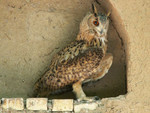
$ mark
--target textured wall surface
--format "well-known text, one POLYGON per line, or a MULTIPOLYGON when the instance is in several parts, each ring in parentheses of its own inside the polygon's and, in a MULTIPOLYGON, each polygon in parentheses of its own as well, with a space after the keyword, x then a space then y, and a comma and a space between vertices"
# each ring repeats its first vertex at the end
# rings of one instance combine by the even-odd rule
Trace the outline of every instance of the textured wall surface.
MULTIPOLYGON (((76 38, 79 28, 79 24, 82 19, 91 9, 92 0, 72 0, 41 0, 43 1, 37 0, 16 0, 10 1, 1 0, 0 2, 0 93, 0 97, 27 97, 32 95, 32 89, 33 85, 38 78, 47 70, 50 63, 51 57, 63 47, 65 46, 76 38)), ((83 87, 85 91, 88 95, 97 95, 101 97, 117 96, 126 92, 125 83, 125 77, 126 71, 125 66, 125 57, 124 48, 117 32, 112 22, 111 21, 108 36, 108 51, 112 53, 114 57, 114 61, 112 66, 108 74, 104 78, 99 81, 95 83, 91 83, 83 87)), ((73 98, 74 96, 72 92, 60 96, 59 98, 73 98)), ((104 10, 97 4, 99 11, 104 10)))
POLYGON ((105 1, 99 0, 103 6, 107 9, 112 10, 112 20, 113 20, 120 35, 123 39, 125 43, 126 48, 127 60, 127 84, 128 92, 124 99, 124 97, 113 98, 107 99, 103 99, 102 102, 105 106, 100 108, 99 110, 105 113, 150 113, 150 60, 150 27, 149 29, 150 21, 150 1, 146 0, 130 0, 132 1, 126 0, 107 0, 105 1), (119 22, 117 25, 117 21, 119 22))
MULTIPOLYGON (((41 2, 26 0, 27 1, 13 2, 0 1, 0 16, 0 71, 1 75, 0 76, 0 92, 1 96, 10 96, 11 94, 24 96, 26 97, 31 90, 33 83, 47 68, 51 55, 49 54, 54 54, 58 47, 63 46, 67 43, 74 39, 68 37, 75 37, 77 33, 78 29, 79 22, 85 13, 89 10, 90 4, 82 0, 62 1, 65 4, 61 4, 60 1, 54 0, 57 4, 53 4, 54 1, 50 3, 45 0, 41 2), (75 21, 69 26, 63 27, 63 29, 59 29, 61 25, 67 25, 63 22, 69 22, 55 17, 55 19, 60 21, 55 21, 58 26, 54 26, 60 32, 55 34, 55 30, 50 32, 50 27, 54 27, 46 23, 52 22, 44 17, 49 17, 53 11, 56 11, 57 17, 68 18, 75 21), (55 38, 50 38, 49 35, 51 36, 53 31, 55 38), (63 17, 65 13, 69 14, 69 18, 68 16, 63 17), (73 20, 76 16, 77 20, 73 20), (60 38, 60 34, 64 36, 60 38), (86 4, 83 9, 83 4, 86 4), (65 10, 64 7, 68 7, 65 10), (56 44, 51 44, 55 42, 56 44), (47 26, 49 27, 42 27, 47 26)), ((127 60, 127 80, 128 92, 125 96, 121 96, 117 98, 110 98, 102 99, 103 106, 101 106, 94 112, 111 113, 150 113, 150 75, 149 77, 150 69, 150 40, 149 35, 150 27, 149 29, 150 21, 150 1, 148 0, 98 0, 105 9, 113 11, 112 12, 111 18, 119 34, 122 38, 124 42, 126 48, 127 60)))

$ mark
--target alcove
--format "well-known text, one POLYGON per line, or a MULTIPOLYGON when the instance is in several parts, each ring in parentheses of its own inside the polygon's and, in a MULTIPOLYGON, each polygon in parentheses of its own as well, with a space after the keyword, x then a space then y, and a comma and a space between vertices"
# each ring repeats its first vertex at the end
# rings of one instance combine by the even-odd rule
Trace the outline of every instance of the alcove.
MULTIPOLYGON (((52 0, 50 1, 47 0, 43 1, 31 1, 17 2, 13 1, 5 2, 1 6, 1 11, 4 13, 1 13, 0 34, 0 50, 1 54, 0 59, 0 97, 22 97, 26 98, 30 96, 33 90, 33 85, 38 78, 47 70, 51 60, 52 56, 60 50, 65 46, 76 38, 79 28, 79 24, 88 11, 92 11, 91 5, 94 1, 99 12, 105 12, 112 11, 110 18, 110 25, 108 33, 108 52, 112 53, 114 57, 113 65, 106 76, 97 82, 88 84, 83 86, 85 93, 89 96, 97 95, 102 98, 107 97, 114 97, 122 94, 126 94, 127 90, 126 77, 126 40, 123 36, 124 32, 122 29, 122 25, 121 20, 118 16, 117 12, 113 9, 107 1, 79 0, 74 1, 66 0, 58 1, 60 0, 52 0)), ((49 97, 52 98, 74 98, 73 92, 68 92, 58 96, 49 97)))

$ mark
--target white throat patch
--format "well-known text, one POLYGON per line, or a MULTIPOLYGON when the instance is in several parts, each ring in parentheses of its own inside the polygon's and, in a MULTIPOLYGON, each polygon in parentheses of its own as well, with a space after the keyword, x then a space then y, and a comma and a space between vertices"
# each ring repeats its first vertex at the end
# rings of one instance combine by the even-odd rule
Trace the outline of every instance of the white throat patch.
POLYGON ((106 42, 105 37, 101 37, 100 40, 103 42, 101 43, 105 45, 105 40, 106 42))
POLYGON ((99 39, 102 43, 102 45, 105 45, 105 41, 106 43, 107 41, 105 37, 98 37, 99 39))

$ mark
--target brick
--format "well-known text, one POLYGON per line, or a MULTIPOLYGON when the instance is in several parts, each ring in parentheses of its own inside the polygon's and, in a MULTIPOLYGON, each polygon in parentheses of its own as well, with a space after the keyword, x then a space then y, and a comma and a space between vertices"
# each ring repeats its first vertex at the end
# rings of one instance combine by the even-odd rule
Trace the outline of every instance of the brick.
POLYGON ((26 101, 26 106, 28 110, 47 110, 47 103, 48 99, 46 98, 28 98, 26 101))
POLYGON ((77 113, 75 112, 80 112, 82 110, 87 110, 85 111, 91 110, 95 110, 98 106, 99 104, 96 102, 90 102, 88 103, 75 103, 74 106, 74 112, 77 113))
POLYGON ((3 109, 8 109, 19 110, 23 110, 24 109, 24 105, 23 98, 3 98, 2 101, 2 105, 1 105, 3 109))
POLYGON ((52 106, 52 111, 73 111, 73 100, 71 99, 54 99, 52 100, 53 108, 52 106))

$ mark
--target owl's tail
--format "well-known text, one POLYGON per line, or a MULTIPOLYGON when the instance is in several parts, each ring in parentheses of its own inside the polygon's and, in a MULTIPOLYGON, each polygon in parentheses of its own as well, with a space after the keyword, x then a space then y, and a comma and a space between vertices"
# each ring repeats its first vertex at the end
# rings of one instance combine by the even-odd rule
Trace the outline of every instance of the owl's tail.
POLYGON ((34 90, 33 97, 46 97, 51 93, 47 90, 44 90, 43 83, 42 79, 40 77, 37 82, 34 84, 34 89, 33 87, 34 90))
POLYGON ((34 93, 33 96, 36 97, 37 96, 40 89, 41 88, 40 85, 41 77, 40 80, 39 78, 37 82, 36 80, 36 84, 35 82, 33 89, 34 93))

